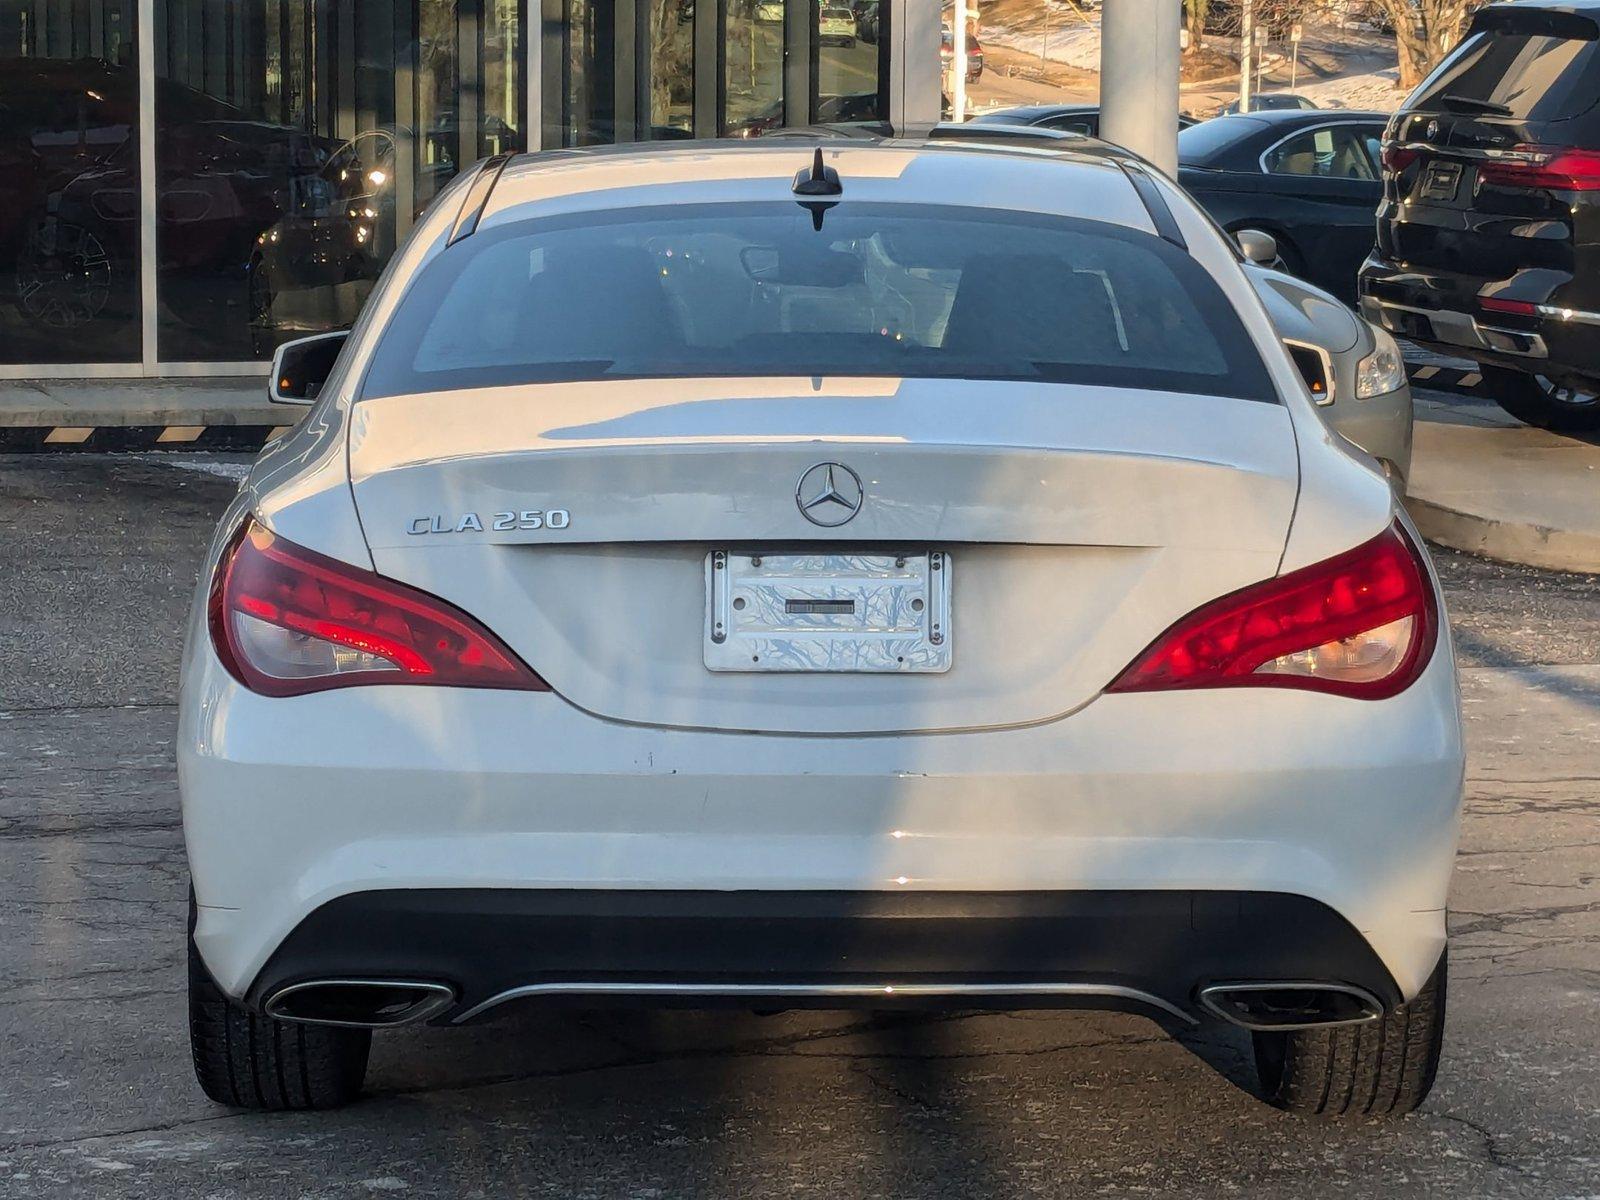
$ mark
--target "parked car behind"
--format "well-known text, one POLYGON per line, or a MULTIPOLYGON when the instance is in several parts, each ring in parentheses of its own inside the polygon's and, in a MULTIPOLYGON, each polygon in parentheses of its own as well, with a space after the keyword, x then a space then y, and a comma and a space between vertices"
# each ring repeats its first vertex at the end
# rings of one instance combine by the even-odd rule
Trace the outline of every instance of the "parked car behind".
POLYGON ((856 22, 856 36, 862 41, 875 45, 879 40, 881 25, 880 0, 853 0, 851 6, 856 22))
POLYGON ((1360 275, 1361 303, 1370 317, 1409 339, 1480 362, 1485 390, 1517 418, 1544 428, 1581 432, 1600 427, 1600 0, 1564 0, 1559 4, 1494 4, 1479 11, 1461 45, 1423 83, 1390 122, 1383 147, 1384 197, 1377 225, 1377 246, 1360 275))
POLYGON ((1277 110, 1213 118, 1182 131, 1179 136, 1179 181, 1225 229, 1257 228, 1275 237, 1285 268, 1353 304, 1356 297, 1356 277, 1374 241, 1374 215, 1383 194, 1378 156, 1386 115, 1377 112, 1277 110))
POLYGON ((1255 263, 1246 263, 1245 271, 1303 376, 1323 419, 1333 431, 1372 456, 1402 495, 1409 475, 1413 441, 1413 404, 1402 354, 1393 337, 1360 317, 1329 293, 1289 274, 1255 263))
MULTIPOLYGON (((1051 129, 1093 137, 1099 137, 1100 110, 1097 104, 1076 103, 1072 104, 1046 104, 1022 106, 993 111, 973 118, 975 123, 1021 125, 1051 129)), ((1197 123, 1193 117, 1179 113, 1178 124, 1180 131, 1197 123)))
MULTIPOLYGON (((975 35, 969 35, 966 44, 967 59, 966 82, 970 84, 981 78, 984 68, 984 55, 982 47, 975 35)), ((951 71, 954 52, 954 39, 951 27, 947 24, 942 27, 941 36, 941 69, 943 74, 948 75, 951 71)))
POLYGON ((1294 111, 1315 110, 1319 107, 1307 97, 1292 93, 1256 93, 1251 96, 1247 106, 1242 110, 1238 100, 1232 101, 1221 111, 1226 115, 1237 114, 1242 111, 1252 113, 1265 111, 1288 110, 1294 111))
POLYGON ((822 7, 818 10, 817 40, 819 44, 831 44, 850 47, 855 46, 857 34, 857 16, 851 9, 841 4, 822 7))

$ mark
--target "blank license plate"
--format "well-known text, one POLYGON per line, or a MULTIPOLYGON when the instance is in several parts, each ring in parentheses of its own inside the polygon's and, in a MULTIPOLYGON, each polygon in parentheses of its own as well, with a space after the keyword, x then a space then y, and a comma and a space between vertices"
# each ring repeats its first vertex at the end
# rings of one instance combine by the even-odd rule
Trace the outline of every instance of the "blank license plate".
POLYGON ((1428 166, 1421 192, 1423 199, 1444 200, 1453 200, 1458 189, 1461 176, 1461 165, 1457 163, 1435 163, 1428 166))
POLYGON ((951 666, 951 563, 949 553, 755 555, 716 551, 707 558, 708 601, 704 648, 704 664, 713 671, 836 672, 944 672, 951 666))

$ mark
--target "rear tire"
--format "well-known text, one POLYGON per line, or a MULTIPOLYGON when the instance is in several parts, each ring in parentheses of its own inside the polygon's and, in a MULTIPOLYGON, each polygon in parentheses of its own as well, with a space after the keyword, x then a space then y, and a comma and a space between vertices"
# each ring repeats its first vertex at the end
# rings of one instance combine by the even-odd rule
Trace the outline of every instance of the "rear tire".
POLYGON ((1443 958, 1418 995, 1378 1020, 1360 1024, 1278 1033, 1253 1034, 1256 1065, 1266 1101, 1291 1112, 1333 1117, 1396 1117, 1413 1111, 1429 1096, 1440 1060, 1446 1005, 1447 958, 1443 958))
POLYGON ((352 1102, 360 1093, 370 1049, 371 1031, 279 1021, 255 1014, 225 995, 213 981, 193 942, 193 902, 188 943, 189 1020, 194 1071, 202 1089, 212 1101, 238 1108, 278 1111, 334 1108, 352 1102))
POLYGON ((1559 433, 1586 433, 1600 430, 1600 383, 1578 388, 1561 387, 1542 377, 1503 367, 1483 365, 1481 371, 1483 388, 1505 411, 1528 425, 1559 433))

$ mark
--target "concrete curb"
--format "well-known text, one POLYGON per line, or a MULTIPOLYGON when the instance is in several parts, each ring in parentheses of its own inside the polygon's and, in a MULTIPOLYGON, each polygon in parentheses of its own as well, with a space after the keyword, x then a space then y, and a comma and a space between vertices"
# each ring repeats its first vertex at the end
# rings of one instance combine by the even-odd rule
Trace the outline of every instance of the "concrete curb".
POLYGON ((1506 520, 1463 511, 1410 494, 1403 501, 1419 531, 1430 542, 1510 564, 1577 573, 1600 574, 1600 536, 1531 523, 1506 520))
POLYGON ((1504 562, 1552 570, 1600 574, 1600 445, 1514 423, 1493 424, 1435 419, 1418 419, 1406 506, 1423 536, 1440 544, 1504 562))
POLYGON ((184 429, 241 426, 274 427, 295 422, 298 412, 267 401, 263 376, 202 378, 15 380, 0 382, 0 430, 53 429, 77 430, 116 427, 146 427, 184 429))

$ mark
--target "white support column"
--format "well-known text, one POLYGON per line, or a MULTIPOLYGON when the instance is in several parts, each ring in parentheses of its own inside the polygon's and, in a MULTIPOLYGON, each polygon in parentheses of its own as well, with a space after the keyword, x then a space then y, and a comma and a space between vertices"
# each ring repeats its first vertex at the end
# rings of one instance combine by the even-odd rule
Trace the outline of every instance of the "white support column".
POLYGON ((940 5, 929 0, 882 0, 889 13, 889 35, 891 39, 890 72, 890 121, 896 128, 939 122, 941 113, 940 5))
POLYGON ((1106 0, 1103 10, 1101 52, 1101 138, 1134 151, 1168 174, 1176 174, 1181 10, 1181 0, 1106 0))

